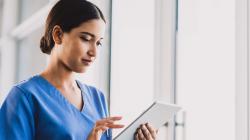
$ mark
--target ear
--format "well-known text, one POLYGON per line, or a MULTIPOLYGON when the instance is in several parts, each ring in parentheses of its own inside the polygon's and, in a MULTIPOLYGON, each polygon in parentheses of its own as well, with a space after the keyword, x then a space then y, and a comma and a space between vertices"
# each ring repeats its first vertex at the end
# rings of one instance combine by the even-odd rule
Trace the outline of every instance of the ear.
POLYGON ((55 43, 56 44, 61 44, 62 42, 63 31, 62 30, 60 26, 59 25, 55 25, 52 31, 52 36, 55 43))

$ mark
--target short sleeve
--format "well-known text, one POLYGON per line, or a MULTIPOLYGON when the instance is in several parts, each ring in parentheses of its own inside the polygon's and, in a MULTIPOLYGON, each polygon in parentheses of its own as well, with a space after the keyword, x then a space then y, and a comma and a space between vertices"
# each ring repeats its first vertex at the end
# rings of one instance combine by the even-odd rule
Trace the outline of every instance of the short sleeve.
POLYGON ((20 88, 15 86, 11 90, 4 102, 1 108, 0 113, 0 140, 32 140, 34 137, 34 118, 32 109, 27 97, 26 93, 21 89, 20 88))

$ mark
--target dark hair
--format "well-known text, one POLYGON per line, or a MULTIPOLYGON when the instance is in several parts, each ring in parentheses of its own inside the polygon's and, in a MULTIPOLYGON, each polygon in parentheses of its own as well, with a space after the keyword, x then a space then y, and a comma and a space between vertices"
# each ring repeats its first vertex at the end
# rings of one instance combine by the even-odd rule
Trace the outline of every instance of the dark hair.
POLYGON ((78 26, 82 23, 92 19, 101 19, 105 22, 106 22, 103 14, 99 8, 97 6, 90 2, 85 0, 59 0, 54 6, 49 13, 46 22, 45 29, 45 33, 43 37, 41 38, 40 43, 40 49, 41 49, 43 53, 50 54, 52 49, 54 46, 54 41, 52 36, 52 32, 55 25, 56 25, 60 26, 63 32, 69 32, 74 28, 78 26))

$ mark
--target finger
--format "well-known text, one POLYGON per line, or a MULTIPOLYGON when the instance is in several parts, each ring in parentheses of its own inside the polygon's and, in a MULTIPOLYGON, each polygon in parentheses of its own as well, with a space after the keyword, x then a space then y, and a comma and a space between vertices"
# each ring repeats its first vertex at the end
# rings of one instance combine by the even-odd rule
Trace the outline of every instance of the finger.
POLYGON ((139 140, 139 136, 137 132, 135 135, 135 140, 139 140))
POLYGON ((122 119, 122 116, 115 116, 113 117, 108 117, 105 119, 110 120, 117 121, 122 119))
POLYGON ((110 123, 114 123, 114 121, 113 120, 104 119, 96 121, 96 125, 98 126, 99 125, 104 125, 110 123))
POLYGON ((105 132, 108 128, 109 127, 103 126, 97 126, 99 127, 95 127, 94 131, 97 133, 101 133, 105 132))
POLYGON ((110 128, 122 128, 126 125, 118 124, 107 124, 106 126, 110 128))
POLYGON ((141 129, 139 129, 138 132, 138 136, 140 140, 143 140, 144 138, 144 136, 141 129))
POLYGON ((94 127, 100 127, 104 126, 110 128, 119 129, 117 128, 122 128, 126 125, 118 124, 110 123, 106 123, 100 122, 102 123, 98 122, 97 122, 94 127))
POLYGON ((149 131, 145 125, 142 125, 141 127, 144 137, 146 137, 147 140, 149 140, 153 139, 150 132, 149 131))
POLYGON ((95 123, 98 125, 102 125, 108 123, 114 123, 114 122, 122 119, 122 117, 118 116, 114 116, 116 117, 110 117, 99 120, 95 123))
POLYGON ((152 126, 147 123, 146 122, 146 126, 149 131, 150 132, 153 139, 156 139, 156 131, 155 130, 152 126))

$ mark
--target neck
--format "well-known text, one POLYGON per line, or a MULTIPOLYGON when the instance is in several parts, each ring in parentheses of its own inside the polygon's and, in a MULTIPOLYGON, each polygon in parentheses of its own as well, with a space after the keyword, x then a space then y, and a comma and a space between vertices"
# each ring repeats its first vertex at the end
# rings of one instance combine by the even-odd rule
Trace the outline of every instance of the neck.
POLYGON ((43 77, 56 87, 59 88, 72 88, 77 87, 74 76, 74 72, 69 69, 61 62, 57 59, 52 58, 52 56, 51 56, 49 64, 45 70, 41 73, 42 78, 43 77))

